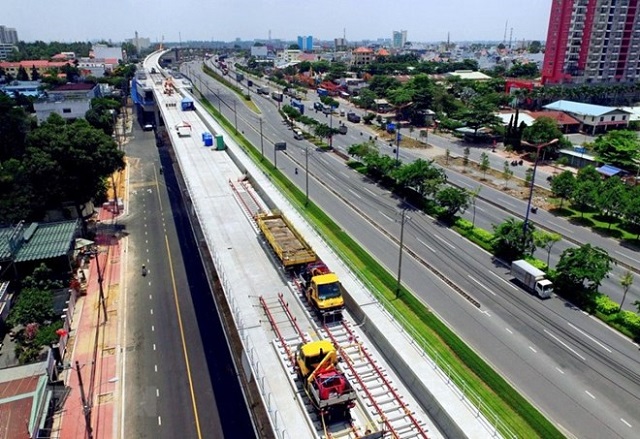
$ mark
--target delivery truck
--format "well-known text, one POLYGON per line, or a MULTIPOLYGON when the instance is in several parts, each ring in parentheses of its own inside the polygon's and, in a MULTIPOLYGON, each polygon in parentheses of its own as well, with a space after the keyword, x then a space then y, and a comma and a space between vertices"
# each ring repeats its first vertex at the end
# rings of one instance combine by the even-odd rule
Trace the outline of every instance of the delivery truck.
POLYGON ((517 260, 512 262, 511 269, 511 275, 529 291, 536 294, 541 298, 551 298, 553 291, 553 283, 546 278, 546 274, 541 270, 524 260, 517 260))

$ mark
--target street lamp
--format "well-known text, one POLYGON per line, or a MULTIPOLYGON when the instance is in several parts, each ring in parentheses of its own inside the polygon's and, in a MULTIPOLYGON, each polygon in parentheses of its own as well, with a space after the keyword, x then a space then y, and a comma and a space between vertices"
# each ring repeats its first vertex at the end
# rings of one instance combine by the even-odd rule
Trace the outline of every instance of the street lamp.
POLYGON ((305 147, 305 206, 307 206, 309 201, 309 170, 308 155, 309 157, 308 143, 305 147))
POLYGON ((90 252, 90 254, 95 256, 96 261, 96 265, 98 276, 99 292, 99 296, 103 310, 104 316, 104 322, 106 323, 108 319, 106 306, 106 302, 104 294, 103 283, 103 275, 100 268, 99 259, 99 251, 97 250, 90 252))
POLYGON ((528 201, 527 209, 525 214, 525 218, 523 226, 523 239, 526 239, 527 230, 533 195, 534 190, 535 178, 537 167, 539 160, 541 150, 546 147, 556 143, 560 140, 556 138, 548 142, 536 145, 524 141, 520 142, 525 145, 535 147, 536 149, 536 157, 533 170, 530 186, 530 191, 528 201))
POLYGON ((407 208, 405 207, 402 209, 400 223, 401 223, 400 238, 399 254, 398 269, 397 281, 396 290, 396 298, 400 297, 401 281, 401 273, 402 263, 403 249, 404 227, 405 223, 412 219, 408 216, 406 216, 406 212, 407 208))
POLYGON ((260 132, 261 152, 261 161, 265 160, 264 159, 264 146, 263 127, 263 119, 261 118, 259 119, 260 125, 260 132))
POLYGON ((91 424, 91 413, 92 409, 91 406, 87 400, 84 389, 82 375, 80 371, 80 365, 77 360, 75 363, 75 368, 71 367, 77 372, 79 387, 83 410, 83 412, 85 419, 85 423, 86 431, 88 439, 93 439, 93 432, 91 424))

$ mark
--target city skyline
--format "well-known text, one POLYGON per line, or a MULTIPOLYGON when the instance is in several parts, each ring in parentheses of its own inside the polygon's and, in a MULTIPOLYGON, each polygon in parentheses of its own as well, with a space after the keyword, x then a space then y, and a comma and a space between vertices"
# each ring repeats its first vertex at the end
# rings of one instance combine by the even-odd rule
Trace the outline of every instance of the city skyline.
POLYGON ((311 3, 294 3, 283 0, 248 0, 233 2, 198 2, 194 0, 184 0, 177 8, 176 3, 165 0, 123 0, 117 8, 95 0, 89 0, 81 6, 70 0, 49 1, 31 0, 28 10, 14 1, 3 8, 2 25, 16 29, 22 41, 84 41, 100 39, 119 41, 132 37, 135 31, 153 41, 215 40, 220 41, 267 39, 271 30, 272 39, 295 40, 298 35, 312 35, 315 40, 331 40, 342 37, 345 30, 347 41, 390 39, 394 29, 407 29, 409 41, 420 42, 446 41, 448 33, 452 41, 490 40, 495 41, 510 40, 544 40, 546 36, 551 0, 528 1, 524 0, 486 0, 480 3, 474 0, 460 0, 431 4, 417 0, 403 0, 390 7, 388 3, 377 0, 369 1, 365 10, 360 2, 349 0, 324 2, 321 8, 311 3))

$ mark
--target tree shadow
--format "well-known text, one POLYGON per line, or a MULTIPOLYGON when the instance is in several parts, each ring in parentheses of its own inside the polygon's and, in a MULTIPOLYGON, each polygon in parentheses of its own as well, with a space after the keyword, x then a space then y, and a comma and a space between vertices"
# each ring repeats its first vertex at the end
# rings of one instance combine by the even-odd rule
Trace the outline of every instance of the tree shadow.
POLYGON ((575 225, 577 225, 585 227, 594 227, 594 223, 590 218, 584 217, 573 217, 568 219, 569 222, 575 225))
POLYGON ((557 207, 549 210, 549 212, 553 215, 557 217, 570 217, 574 215, 574 213, 572 210, 565 207, 557 207))
POLYGON ((623 232, 617 229, 612 228, 610 229, 607 227, 594 225, 592 228, 593 231, 598 234, 605 237, 609 237, 617 239, 621 239, 623 236, 623 232))

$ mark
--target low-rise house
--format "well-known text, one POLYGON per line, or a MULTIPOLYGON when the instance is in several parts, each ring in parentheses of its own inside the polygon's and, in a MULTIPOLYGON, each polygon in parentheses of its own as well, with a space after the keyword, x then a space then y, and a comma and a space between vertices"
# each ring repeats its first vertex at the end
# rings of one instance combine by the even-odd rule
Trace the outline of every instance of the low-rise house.
POLYGON ((85 114, 90 108, 91 98, 100 97, 100 87, 95 84, 89 83, 70 83, 58 87, 47 92, 46 96, 34 103, 34 107, 39 123, 45 120, 53 113, 57 113, 63 118, 71 120, 80 118, 84 118, 85 114))
POLYGON ((560 111, 568 114, 578 120, 581 125, 581 130, 592 134, 602 133, 608 131, 609 129, 626 128, 628 125, 631 112, 619 108, 596 105, 570 101, 560 100, 544 106, 544 109, 560 111))

